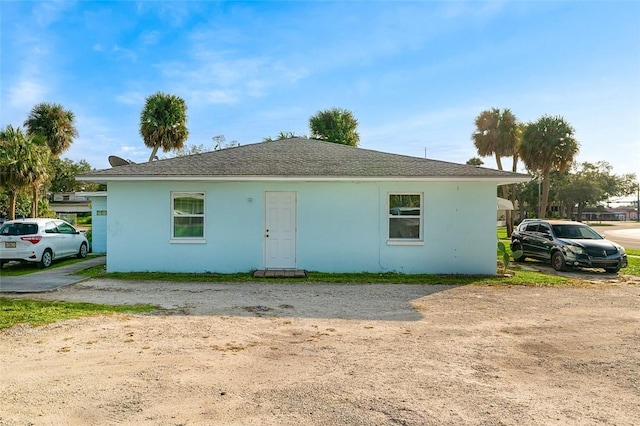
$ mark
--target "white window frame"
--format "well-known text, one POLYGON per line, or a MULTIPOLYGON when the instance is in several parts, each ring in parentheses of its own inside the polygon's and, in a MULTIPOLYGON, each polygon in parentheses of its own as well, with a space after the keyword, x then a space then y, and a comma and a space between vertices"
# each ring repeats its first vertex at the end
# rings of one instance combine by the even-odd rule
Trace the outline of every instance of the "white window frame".
POLYGON ((206 221, 205 217, 206 209, 206 195, 204 191, 171 191, 170 210, 171 221, 170 230, 170 243, 192 243, 199 244, 206 243, 205 237, 206 233, 206 221), (203 229, 202 230, 202 236, 175 237, 175 219, 179 217, 182 218, 188 217, 197 218, 202 218, 203 229), (203 206, 202 213, 176 215, 174 205, 176 199, 186 197, 202 197, 203 206))
POLYGON ((387 241, 387 245, 424 245, 423 234, 424 236, 424 194, 421 192, 387 192, 386 207, 387 219, 386 223, 387 241), (402 217, 405 218, 419 218, 419 234, 418 238, 390 238, 390 224, 392 219, 397 219, 402 217), (394 215, 390 213, 391 207, 390 200, 392 196, 397 196, 399 195, 403 195, 420 196, 420 201, 419 216, 411 215, 394 215))

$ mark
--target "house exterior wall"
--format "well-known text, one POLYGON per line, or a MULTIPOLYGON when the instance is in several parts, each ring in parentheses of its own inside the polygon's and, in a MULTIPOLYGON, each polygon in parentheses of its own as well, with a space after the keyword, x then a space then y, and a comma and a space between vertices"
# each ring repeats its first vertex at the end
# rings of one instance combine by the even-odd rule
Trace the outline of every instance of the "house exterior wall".
POLYGON ((224 273, 243 272, 264 268, 265 226, 265 191, 294 191, 297 195, 297 268, 315 271, 336 272, 371 272, 492 274, 496 273, 495 183, 332 182, 307 182, 293 183, 257 181, 253 182, 109 182, 109 210, 107 218, 107 271, 217 272, 224 273), (388 194, 407 193, 423 193, 423 244, 393 245, 388 242, 388 194), (198 243, 171 243, 171 191, 205 192, 205 241, 198 243))
POLYGON ((90 197, 91 202, 92 220, 91 237, 92 235, 91 248, 93 253, 106 253, 107 247, 107 200, 107 196, 97 196, 93 197, 90 197))

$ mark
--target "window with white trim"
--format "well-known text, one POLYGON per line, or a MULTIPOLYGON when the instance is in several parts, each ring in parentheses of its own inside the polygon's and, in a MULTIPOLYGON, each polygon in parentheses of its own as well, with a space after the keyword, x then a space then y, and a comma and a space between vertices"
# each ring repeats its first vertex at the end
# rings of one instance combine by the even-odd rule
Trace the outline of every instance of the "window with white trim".
POLYGON ((422 197, 422 193, 396 193, 394 194, 389 194, 389 199, 388 208, 389 240, 396 241, 422 241, 422 224, 423 220, 422 197))
POLYGON ((172 192, 171 196, 172 210, 172 239, 204 239, 204 192, 172 192))

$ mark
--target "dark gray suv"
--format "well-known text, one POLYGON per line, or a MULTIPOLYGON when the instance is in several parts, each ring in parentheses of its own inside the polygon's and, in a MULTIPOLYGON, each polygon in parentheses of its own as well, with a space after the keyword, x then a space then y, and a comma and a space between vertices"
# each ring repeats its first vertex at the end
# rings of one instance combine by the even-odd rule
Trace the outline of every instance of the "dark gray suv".
POLYGON ((553 220, 542 220, 536 219, 522 222, 512 234, 511 247, 512 251, 522 250, 522 256, 513 259, 519 262, 524 261, 527 257, 549 262, 555 270, 562 271, 570 267, 603 268, 606 272, 615 273, 621 269, 627 267, 627 256, 623 247, 604 238, 589 226, 578 222, 553 220))

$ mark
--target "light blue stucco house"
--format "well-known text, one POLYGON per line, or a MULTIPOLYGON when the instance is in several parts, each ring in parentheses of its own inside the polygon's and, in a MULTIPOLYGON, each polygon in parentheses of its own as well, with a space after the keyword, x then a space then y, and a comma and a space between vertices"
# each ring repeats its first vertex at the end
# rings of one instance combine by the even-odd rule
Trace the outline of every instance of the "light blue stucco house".
POLYGON ((528 181, 529 175, 380 152, 308 139, 294 138, 285 140, 253 144, 206 153, 96 171, 79 176, 80 180, 105 183, 108 187, 106 229, 108 271, 218 272, 223 273, 244 272, 260 269, 299 269, 330 272, 378 272, 468 274, 496 274, 496 186, 528 181))

